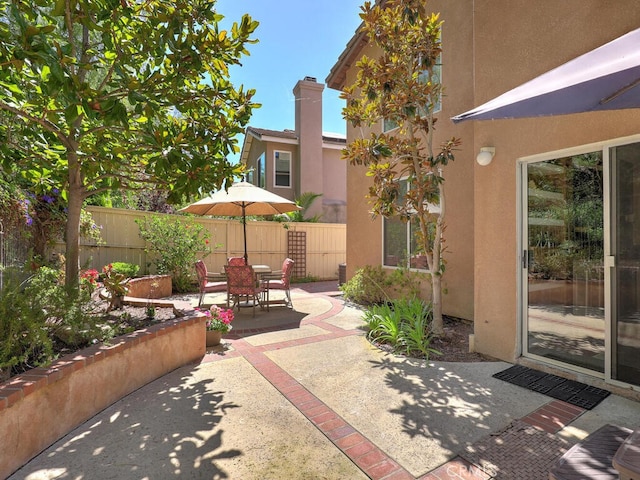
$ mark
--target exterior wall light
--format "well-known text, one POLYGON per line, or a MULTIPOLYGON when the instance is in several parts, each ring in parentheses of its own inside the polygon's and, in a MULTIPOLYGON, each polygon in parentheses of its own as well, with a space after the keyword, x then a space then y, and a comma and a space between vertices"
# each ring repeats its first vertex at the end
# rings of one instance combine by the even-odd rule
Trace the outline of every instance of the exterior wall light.
POLYGON ((477 163, 482 166, 486 166, 490 164, 495 154, 495 147, 481 147, 480 151, 476 158, 477 163))

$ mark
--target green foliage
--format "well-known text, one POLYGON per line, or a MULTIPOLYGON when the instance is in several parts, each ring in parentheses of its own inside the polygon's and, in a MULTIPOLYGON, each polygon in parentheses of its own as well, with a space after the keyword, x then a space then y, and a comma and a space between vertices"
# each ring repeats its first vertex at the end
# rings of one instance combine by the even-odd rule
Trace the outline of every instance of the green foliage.
POLYGON ((107 308, 107 312, 122 306, 122 298, 128 293, 128 285, 130 278, 126 275, 115 270, 114 269, 112 263, 103 267, 103 284, 105 289, 109 295, 109 304, 107 308))
POLYGON ((356 271, 354 276, 344 284, 339 287, 346 298, 352 302, 364 305, 380 304, 398 296, 418 297, 420 293, 420 282, 426 276, 422 273, 411 271, 406 268, 399 268, 387 271, 380 266, 372 266, 368 265, 356 271))
POLYGON ((201 225, 188 218, 176 217, 165 215, 152 215, 136 221, 140 230, 140 235, 147 243, 145 250, 151 257, 158 274, 171 274, 173 288, 178 292, 186 292, 192 289, 195 276, 194 262, 199 259, 205 257, 210 253, 209 240, 211 234, 201 225))
POLYGON ((387 280, 386 274, 382 268, 378 266, 367 266, 356 271, 355 275, 340 287, 346 299, 362 305, 380 304, 390 300, 386 292, 387 280))
POLYGON ((113 272, 122 274, 126 277, 133 278, 138 274, 139 269, 139 265, 122 262, 111 262, 111 269, 113 272))
POLYGON ((82 282, 83 287, 76 291, 69 292, 64 288, 63 278, 64 274, 59 270, 48 267, 41 267, 27 283, 24 291, 24 295, 35 300, 35 304, 40 306, 46 317, 46 328, 50 336, 54 337, 70 346, 85 344, 90 340, 97 337, 100 333, 96 323, 96 316, 98 312, 90 298, 95 290, 95 285, 89 282, 82 282))
POLYGON ((394 351, 413 356, 417 356, 428 359, 432 353, 441 353, 430 346, 433 338, 431 324, 433 318, 431 305, 414 298, 397 300, 392 303, 388 303, 372 306, 365 311, 364 319, 369 329, 368 338, 375 342, 391 346, 394 351))
POLYGON ((46 324, 46 316, 36 298, 26 296, 20 285, 11 281, 5 281, 0 298, 0 339, 0 370, 9 369, 21 364, 30 364, 34 366, 45 364, 51 359, 53 350, 52 341, 48 334, 46 324))
POLYGON ((17 370, 48 364, 54 359, 54 341, 72 347, 86 344, 101 334, 97 326, 97 313, 93 308, 91 297, 94 292, 94 284, 88 279, 92 276, 85 277, 79 290, 70 296, 63 285, 63 273, 59 270, 47 267, 40 267, 35 274, 20 284, 16 283, 11 277, 6 278, 0 298, 0 369, 9 368, 17 370))
POLYGON ((315 215, 311 217, 306 217, 306 211, 310 208, 317 198, 323 196, 321 194, 310 192, 304 192, 295 201, 296 205, 302 209, 282 214, 275 217, 276 220, 282 222, 309 222, 316 223, 320 221, 321 215, 315 215))
POLYGON ((81 209, 85 199, 108 191, 149 189, 165 191, 169 202, 176 203, 207 190, 218 189, 241 173, 242 168, 229 162, 228 155, 239 151, 237 136, 243 133, 253 108, 260 107, 251 101, 255 91, 231 84, 229 66, 240 64, 241 57, 248 54, 247 45, 256 42, 252 36, 258 24, 246 14, 226 31, 219 28, 222 16, 211 0, 176 2, 172 0, 124 1, 22 2, 0 0, 0 84, 0 157, 4 171, 18 171, 30 185, 43 187, 43 191, 58 187, 67 209, 65 232, 68 288, 76 287, 78 278, 79 239, 81 209))
MULTIPOLYGON (((30 185, 20 178, 17 171, 7 172, 0 171, 0 220, 5 230, 9 234, 8 241, 20 246, 21 251, 25 252, 23 261, 28 255, 42 260, 50 258, 49 250, 56 242, 64 239, 65 233, 67 201, 61 196, 59 189, 40 185, 30 185)), ((82 209, 80 219, 80 236, 93 241, 99 245, 103 243, 101 235, 101 227, 96 224, 90 212, 82 209)))

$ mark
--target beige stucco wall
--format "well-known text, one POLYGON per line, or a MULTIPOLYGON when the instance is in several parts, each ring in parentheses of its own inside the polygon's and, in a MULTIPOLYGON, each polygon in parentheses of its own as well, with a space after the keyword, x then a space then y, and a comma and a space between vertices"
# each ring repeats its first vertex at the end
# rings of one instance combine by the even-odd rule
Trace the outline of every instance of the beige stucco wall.
MULTIPOLYGON (((468 319, 473 318, 473 265, 474 212, 473 193, 473 138, 465 134, 470 128, 457 128, 448 119, 463 109, 472 99, 472 79, 469 72, 472 61, 472 0, 460 0, 449 2, 443 0, 428 3, 434 10, 441 12, 441 18, 444 22, 443 35, 443 63, 442 74, 446 87, 435 135, 434 147, 454 135, 462 138, 462 144, 455 156, 455 161, 445 168, 446 224, 446 272, 443 278, 446 293, 443 297, 443 310, 445 314, 468 319)), ((366 265, 380 265, 382 260, 382 219, 371 220, 366 196, 370 182, 365 175, 366 168, 349 166, 347 177, 347 194, 348 200, 347 221, 347 278, 352 277, 356 270, 366 265)), ((346 85, 354 83, 357 70, 353 66, 347 73, 346 85)), ((348 141, 362 134, 348 125, 347 133, 348 141)), ((362 53, 369 56, 377 55, 370 47, 365 47, 362 53)), ((424 299, 429 297, 430 285, 425 284, 423 288, 424 299)))
MULTIPOLYGON (((516 172, 518 158, 622 137, 640 132, 640 111, 604 112, 546 118, 464 122, 459 127, 459 135, 466 139, 475 153, 483 146, 496 146, 496 156, 488 167, 474 166, 474 195, 475 213, 474 228, 475 292, 474 296, 475 346, 478 351, 512 362, 519 354, 517 277, 520 273, 517 246, 516 172)), ((485 102, 539 75, 640 26, 640 11, 636 0, 566 0, 559 2, 552 0, 475 0, 475 99, 455 113, 461 113, 485 102)))
MULTIPOLYGON (((447 1, 429 1, 429 7, 440 13, 443 21, 443 68, 444 100, 437 127, 437 141, 455 135, 463 142, 454 162, 445 170, 447 197, 447 268, 445 282, 448 292, 444 297, 445 314, 475 319, 475 346, 478 351, 508 361, 514 361, 520 353, 517 280, 521 272, 519 261, 516 199, 517 193, 517 159, 524 157, 619 138, 640 133, 640 111, 603 112, 550 118, 464 122, 456 126, 448 119, 481 104, 531 79, 640 26, 640 11, 636 0, 488 0, 447 1), (495 146, 496 154, 492 164, 484 168, 476 164, 475 157, 482 146, 495 146)), ((347 176, 348 208, 347 249, 347 278, 363 265, 380 265, 382 248, 381 219, 371 220, 365 198, 369 184, 364 175, 365 168, 349 166, 347 176)), ((353 84, 357 71, 351 61, 346 74, 346 85, 353 84)), ((362 133, 347 126, 348 141, 362 133)), ((372 56, 376 53, 365 46, 361 53, 372 56)))
POLYGON ((298 155, 298 146, 294 144, 275 142, 262 142, 257 139, 253 139, 249 151, 247 164, 248 168, 255 168, 254 178, 257 178, 257 167, 256 162, 262 152, 265 152, 266 163, 265 176, 265 188, 270 191, 290 200, 295 200, 297 193, 295 189, 297 179, 299 174, 296 159, 298 155), (275 180, 274 155, 274 151, 282 151, 291 152, 292 157, 291 174, 291 187, 274 187, 275 180))

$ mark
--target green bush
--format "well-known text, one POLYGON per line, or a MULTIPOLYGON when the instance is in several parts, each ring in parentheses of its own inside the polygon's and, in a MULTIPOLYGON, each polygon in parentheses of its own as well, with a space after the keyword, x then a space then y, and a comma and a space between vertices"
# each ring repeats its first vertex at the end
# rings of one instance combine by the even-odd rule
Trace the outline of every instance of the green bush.
POLYGON ((200 224, 188 219, 168 216, 153 215, 137 221, 140 231, 140 235, 147 243, 145 250, 151 257, 158 274, 168 274, 172 276, 172 285, 177 292, 187 292, 192 290, 195 280, 195 270, 194 265, 197 260, 204 257, 210 253, 209 240, 209 232, 200 224))
POLYGON ((46 267, 40 267, 34 276, 30 278, 26 284, 23 294, 32 301, 33 308, 38 309, 44 314, 45 329, 50 337, 58 340, 69 346, 75 347, 88 344, 93 338, 98 338, 101 334, 97 325, 98 317, 97 303, 91 301, 91 297, 94 292, 94 285, 82 283, 83 287, 70 293, 65 289, 62 271, 46 267))
POLYGON ((370 306, 364 313, 364 319, 369 329, 367 336, 372 341, 391 346, 394 352, 399 352, 407 355, 420 357, 428 359, 431 353, 441 354, 430 346, 433 337, 431 328, 432 314, 431 304, 425 303, 419 299, 414 298, 409 300, 403 299, 388 303, 370 306))
POLYGON ((114 273, 118 273, 123 275, 126 277, 131 278, 135 277, 138 273, 139 269, 139 265, 122 262, 113 262, 111 265, 111 269, 114 273))
POLYGON ((386 286, 387 278, 386 274, 381 267, 365 266, 364 268, 357 270, 354 276, 340 287, 346 299, 362 305, 380 304, 390 299, 386 292, 386 286))
POLYGON ((36 366, 46 364, 52 359, 53 353, 52 341, 48 334, 46 326, 46 315, 37 299, 29 296, 24 293, 20 284, 10 281, 6 281, 1 292, 0 303, 0 350, 0 370, 7 370, 23 364, 29 364, 36 366))
POLYGON ((396 297, 404 297, 409 298, 418 297, 420 293, 420 282, 426 275, 422 273, 415 272, 405 268, 385 269, 379 266, 366 266, 358 270, 352 278, 340 287, 346 299, 362 305, 372 305, 387 302, 396 297))

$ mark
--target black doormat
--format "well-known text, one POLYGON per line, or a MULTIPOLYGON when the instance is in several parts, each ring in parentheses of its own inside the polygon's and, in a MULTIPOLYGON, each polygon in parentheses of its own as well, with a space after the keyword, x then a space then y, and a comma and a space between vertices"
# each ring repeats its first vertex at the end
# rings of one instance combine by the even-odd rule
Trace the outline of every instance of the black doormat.
POLYGON ((605 390, 574 381, 519 365, 515 365, 503 371, 494 374, 493 377, 528 389, 534 391, 588 410, 590 410, 596 406, 611 393, 605 390))

